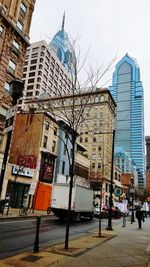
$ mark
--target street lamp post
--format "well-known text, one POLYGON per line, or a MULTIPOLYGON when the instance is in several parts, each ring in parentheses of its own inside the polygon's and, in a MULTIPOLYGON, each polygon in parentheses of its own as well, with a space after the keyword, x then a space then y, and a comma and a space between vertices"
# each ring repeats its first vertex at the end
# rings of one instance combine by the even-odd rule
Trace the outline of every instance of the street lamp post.
POLYGON ((115 135, 115 131, 114 129, 112 133, 113 133, 112 149, 112 154, 111 169, 111 176, 110 191, 109 204, 109 208, 108 221, 108 225, 106 229, 109 230, 113 230, 112 225, 112 207, 113 203, 112 199, 113 191, 113 171, 114 167, 113 169, 114 165, 113 163, 114 161, 114 145, 115 135))
POLYGON ((134 180, 135 179, 131 178, 131 185, 130 190, 132 201, 132 207, 131 220, 131 225, 134 221, 135 223, 134 214, 134 195, 135 191, 134 184, 134 180))

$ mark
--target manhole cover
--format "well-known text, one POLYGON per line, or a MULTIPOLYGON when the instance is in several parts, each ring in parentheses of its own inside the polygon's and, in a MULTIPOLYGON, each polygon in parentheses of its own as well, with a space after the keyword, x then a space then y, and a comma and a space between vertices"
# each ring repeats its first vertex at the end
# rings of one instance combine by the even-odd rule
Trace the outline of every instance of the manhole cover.
POLYGON ((40 259, 41 258, 43 257, 41 256, 30 255, 25 257, 24 256, 21 260, 30 262, 34 262, 40 259))

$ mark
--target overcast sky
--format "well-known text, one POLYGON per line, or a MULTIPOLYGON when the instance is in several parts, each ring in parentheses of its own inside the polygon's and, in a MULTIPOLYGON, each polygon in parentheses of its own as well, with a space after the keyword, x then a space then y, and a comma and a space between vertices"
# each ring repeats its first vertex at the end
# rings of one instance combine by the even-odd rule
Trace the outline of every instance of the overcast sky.
MULTIPOLYGON (((150 27, 150 0, 79 0, 36 0, 35 8, 32 20, 30 33, 31 43, 36 41, 45 40, 49 42, 58 30, 60 30, 64 11, 66 12, 65 30, 73 40, 79 36, 78 41, 83 58, 90 46, 89 58, 97 67, 103 64, 106 65, 117 55, 117 60, 109 74, 109 78, 112 79, 112 73, 114 70, 115 64, 127 53, 136 59, 139 66, 144 90, 145 122, 145 135, 150 135, 150 56, 150 35, 149 31, 150 27)), ((107 84, 111 86, 111 81, 107 84)))

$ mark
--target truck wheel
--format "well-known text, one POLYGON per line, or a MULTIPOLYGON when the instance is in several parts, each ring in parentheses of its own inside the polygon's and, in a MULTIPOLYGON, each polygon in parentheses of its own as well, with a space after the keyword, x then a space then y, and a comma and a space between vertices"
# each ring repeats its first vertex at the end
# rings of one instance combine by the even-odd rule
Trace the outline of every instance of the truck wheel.
POLYGON ((93 212, 92 214, 91 212, 89 219, 90 217, 90 221, 92 221, 94 216, 93 212))
POLYGON ((81 214, 79 212, 76 217, 76 220, 78 223, 81 219, 81 214))
POLYGON ((47 214, 49 215, 51 212, 51 208, 49 206, 47 209, 47 214))

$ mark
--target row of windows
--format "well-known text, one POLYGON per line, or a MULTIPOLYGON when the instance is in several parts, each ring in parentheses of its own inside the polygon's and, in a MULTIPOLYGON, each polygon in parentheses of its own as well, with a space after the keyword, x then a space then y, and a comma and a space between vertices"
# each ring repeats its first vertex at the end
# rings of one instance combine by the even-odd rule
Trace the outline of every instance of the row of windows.
MULTIPOLYGON (((43 147, 46 148, 47 148, 48 138, 47 136, 44 136, 43 143, 43 147)), ((52 152, 56 152, 56 142, 54 139, 52 142, 52 152)))

